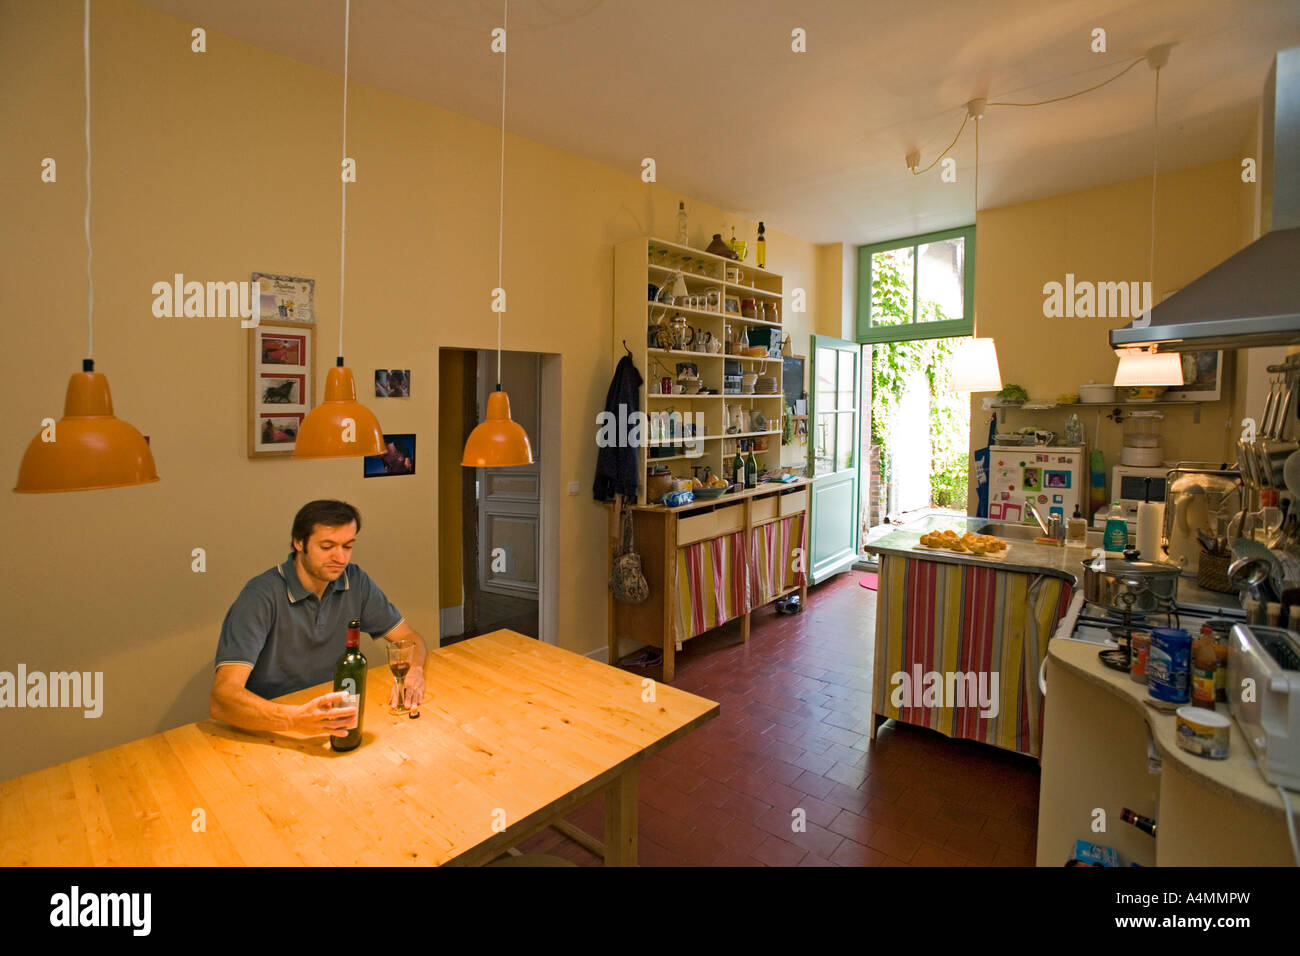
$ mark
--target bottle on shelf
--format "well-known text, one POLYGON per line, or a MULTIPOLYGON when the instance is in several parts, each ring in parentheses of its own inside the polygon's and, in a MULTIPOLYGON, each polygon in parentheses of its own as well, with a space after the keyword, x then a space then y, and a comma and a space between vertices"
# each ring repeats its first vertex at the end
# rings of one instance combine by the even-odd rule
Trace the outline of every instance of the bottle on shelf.
POLYGON ((684 206, 684 201, 679 201, 679 209, 677 215, 677 235, 676 239, 677 243, 684 246, 688 244, 688 216, 684 206))
POLYGON ((748 489, 756 488, 757 484, 758 468, 752 449, 753 443, 751 439, 747 444, 747 449, 748 453, 745 462, 745 487, 748 489))
POLYGON ((333 689, 350 694, 345 706, 355 706, 357 710, 355 721, 344 737, 330 736, 330 747, 336 751, 349 751, 355 749, 361 741, 367 666, 366 659, 359 649, 360 622, 353 619, 348 625, 345 651, 336 664, 333 689))
POLYGON ((738 440, 736 454, 732 462, 733 478, 733 483, 738 484, 742 486, 746 486, 746 473, 745 462, 741 452, 741 444, 738 440))
POLYGON ((765 228, 764 223, 760 221, 758 227, 758 235, 756 245, 756 263, 758 268, 765 269, 765 228))
POLYGON ((733 225, 732 229, 732 233, 731 237, 728 241, 728 245, 734 254, 736 250, 736 245, 737 241, 735 235, 735 228, 733 225))

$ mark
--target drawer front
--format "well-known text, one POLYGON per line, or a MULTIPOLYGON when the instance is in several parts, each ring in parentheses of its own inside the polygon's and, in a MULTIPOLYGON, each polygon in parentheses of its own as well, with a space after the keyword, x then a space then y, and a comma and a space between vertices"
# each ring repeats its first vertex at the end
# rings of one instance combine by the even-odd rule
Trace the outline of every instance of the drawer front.
POLYGON ((751 506, 752 523, 756 524, 774 520, 778 514, 778 496, 772 495, 753 499, 751 506))
POLYGON ((734 504, 704 514, 683 518, 678 521, 677 536, 677 545, 684 545, 730 533, 744 528, 744 504, 734 504))
POLYGON ((788 493, 780 496, 780 515, 785 516, 807 511, 807 489, 802 489, 796 492, 788 493))

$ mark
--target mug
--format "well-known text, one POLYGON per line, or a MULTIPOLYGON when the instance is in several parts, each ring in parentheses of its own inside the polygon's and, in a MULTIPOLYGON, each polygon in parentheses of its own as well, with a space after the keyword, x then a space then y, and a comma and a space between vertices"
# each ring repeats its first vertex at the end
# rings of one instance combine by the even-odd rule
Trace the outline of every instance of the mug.
POLYGON ((721 354, 723 350, 723 340, 715 338, 711 341, 709 350, 714 354, 721 354))
POLYGON ((738 281, 739 270, 734 267, 726 267, 726 280, 734 283, 738 281))

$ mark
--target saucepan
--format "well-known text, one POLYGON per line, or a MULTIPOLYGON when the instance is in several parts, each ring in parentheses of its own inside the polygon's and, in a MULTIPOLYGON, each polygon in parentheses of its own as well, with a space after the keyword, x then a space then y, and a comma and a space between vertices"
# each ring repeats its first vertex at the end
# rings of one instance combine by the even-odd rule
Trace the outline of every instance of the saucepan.
POLYGON ((1155 612, 1166 611, 1176 603, 1178 583, 1181 571, 1179 566, 1167 563, 1139 560, 1134 552, 1132 557, 1108 557, 1082 561, 1082 584, 1086 600, 1118 612, 1155 612))

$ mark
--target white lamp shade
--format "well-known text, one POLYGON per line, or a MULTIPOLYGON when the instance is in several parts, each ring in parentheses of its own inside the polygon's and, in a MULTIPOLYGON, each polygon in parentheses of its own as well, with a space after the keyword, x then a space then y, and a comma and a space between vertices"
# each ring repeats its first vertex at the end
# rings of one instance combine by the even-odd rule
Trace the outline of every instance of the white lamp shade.
POLYGON ((953 393, 968 392, 998 392, 1003 386, 994 339, 990 338, 974 338, 961 343, 955 348, 952 380, 949 387, 953 393))
POLYGON ((1154 353, 1141 349, 1116 349, 1119 360, 1114 381, 1114 386, 1180 386, 1184 384, 1181 356, 1176 353, 1154 353))

